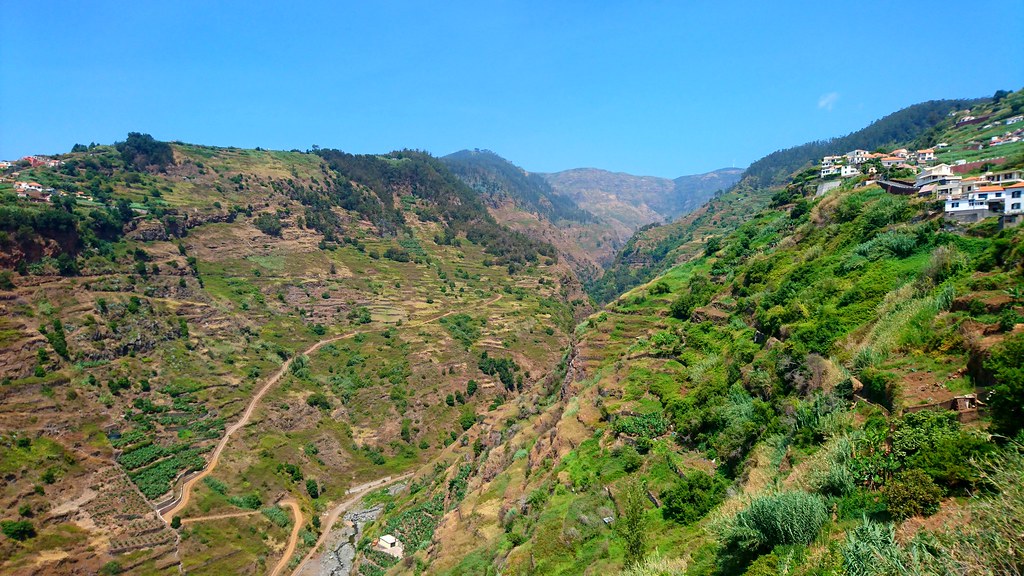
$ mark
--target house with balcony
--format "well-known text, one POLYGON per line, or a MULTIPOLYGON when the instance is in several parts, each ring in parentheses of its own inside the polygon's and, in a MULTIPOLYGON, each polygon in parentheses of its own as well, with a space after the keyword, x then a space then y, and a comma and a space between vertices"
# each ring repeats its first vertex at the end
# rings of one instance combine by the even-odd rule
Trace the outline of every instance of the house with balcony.
POLYGON ((839 174, 840 172, 840 166, 836 165, 831 165, 829 166, 823 166, 820 171, 820 177, 823 178, 839 174))
POLYGON ((846 157, 839 155, 841 156, 824 156, 821 163, 822 167, 830 167, 841 163, 846 157))
POLYGON ((845 156, 849 164, 857 165, 865 162, 870 159, 870 155, 869 151, 857 149, 846 153, 845 156))
POLYGON ((847 178, 859 175, 861 174, 860 170, 854 166, 847 165, 843 165, 839 167, 840 169, 840 178, 847 178))
POLYGON ((922 188, 922 193, 925 187, 929 187, 929 190, 933 190, 935 195, 941 197, 955 195, 960 195, 962 176, 953 172, 950 165, 942 163, 935 166, 924 168, 917 176, 915 180, 915 186, 922 188))
POLYGON ((922 164, 929 162, 935 161, 935 154, 934 149, 929 148, 916 151, 916 159, 917 163, 922 164))

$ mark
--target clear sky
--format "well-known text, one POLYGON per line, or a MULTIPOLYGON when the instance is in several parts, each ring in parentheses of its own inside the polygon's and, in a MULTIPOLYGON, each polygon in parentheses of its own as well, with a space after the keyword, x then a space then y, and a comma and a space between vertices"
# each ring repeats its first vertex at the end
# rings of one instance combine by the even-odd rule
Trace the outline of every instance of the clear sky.
POLYGON ((984 96, 1024 87, 1024 4, 1021 0, 958 2, 729 2, 725 1, 615 2, 364 1, 356 2, 98 1, 7 2, 0 15, 0 159, 68 151, 75 142, 113 143, 132 131, 148 132, 158 139, 224 146, 307 149, 315 144, 361 154, 416 147, 440 156, 465 148, 488 148, 533 172, 588 167, 667 177, 745 165, 774 150, 816 139, 846 134, 900 108, 929 99, 984 96))

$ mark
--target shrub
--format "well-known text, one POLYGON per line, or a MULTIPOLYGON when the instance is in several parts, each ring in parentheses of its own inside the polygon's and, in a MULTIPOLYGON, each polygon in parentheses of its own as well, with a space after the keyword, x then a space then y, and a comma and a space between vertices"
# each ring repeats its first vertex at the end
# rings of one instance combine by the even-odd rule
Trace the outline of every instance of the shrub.
POLYGON ((229 502, 233 505, 244 509, 257 510, 262 506, 262 501, 259 495, 255 493, 252 493, 244 496, 237 496, 229 498, 229 502))
POLYGON ((307 398, 307 404, 314 407, 324 410, 330 410, 331 404, 326 395, 318 391, 307 398))
POLYGON ((909 469, 899 474, 882 489, 886 498, 888 510, 896 518, 901 519, 917 515, 927 516, 933 514, 938 510, 942 495, 942 491, 926 473, 918 469, 909 469))
POLYGON ((995 384, 989 399, 993 430, 1010 437, 1016 436, 1024 427, 1024 334, 1008 337, 993 353, 989 360, 985 361, 985 368, 992 372, 995 384))
POLYGON ((791 491, 757 497, 726 526, 723 534, 726 546, 738 550, 743 550, 754 553, 764 553, 779 545, 796 544, 807 545, 814 539, 828 518, 827 510, 823 499, 817 495, 799 491, 791 491))
POLYGON ((663 435, 668 430, 669 422, 659 413, 649 413, 644 415, 620 417, 616 419, 613 428, 616 434, 622 434, 650 438, 654 438, 663 435))
POLYGON ((674 487, 670 489, 662 495, 663 507, 663 514, 665 518, 685 525, 700 519, 724 499, 727 485, 725 480, 720 477, 709 475, 701 471, 695 470, 688 473, 679 480, 674 487))
POLYGON ((24 520, 18 521, 5 520, 0 522, 0 531, 8 538, 18 541, 23 541, 36 536, 35 530, 32 524, 28 521, 24 520))

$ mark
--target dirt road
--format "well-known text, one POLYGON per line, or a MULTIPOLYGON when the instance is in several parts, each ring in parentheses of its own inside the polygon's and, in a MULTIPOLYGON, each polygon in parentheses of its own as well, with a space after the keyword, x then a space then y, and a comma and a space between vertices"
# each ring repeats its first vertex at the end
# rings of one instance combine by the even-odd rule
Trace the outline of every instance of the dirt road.
POLYGON ((270 576, 279 576, 286 567, 289 561, 294 553, 297 546, 298 535, 303 525, 303 517, 298 502, 291 498, 287 498, 278 503, 279 505, 291 508, 293 515, 293 525, 288 544, 281 559, 270 574, 270 576))
POLYGON ((412 477, 412 472, 395 477, 389 476, 362 484, 348 489, 345 494, 352 496, 334 508, 322 523, 322 529, 320 538, 292 573, 293 576, 298 576, 306 564, 316 555, 319 548, 325 544, 337 520, 342 517, 344 513, 360 502, 365 495, 374 490, 394 484, 412 477))

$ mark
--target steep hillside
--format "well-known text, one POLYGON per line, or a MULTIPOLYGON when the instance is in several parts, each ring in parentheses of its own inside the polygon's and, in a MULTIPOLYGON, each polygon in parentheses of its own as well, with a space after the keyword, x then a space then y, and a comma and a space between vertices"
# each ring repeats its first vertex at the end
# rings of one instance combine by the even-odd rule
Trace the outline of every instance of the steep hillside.
POLYGON ((900 573, 1001 573, 1023 564, 1019 554, 999 554, 1000 546, 1021 544, 1017 523, 1024 497, 1015 478, 1024 467, 1018 452, 1000 445, 986 430, 1021 440, 1021 366, 1024 354, 1024 228, 1000 231, 988 221, 969 228, 943 223, 931 200, 894 196, 855 179, 823 195, 759 211, 685 263, 621 297, 575 329, 572 349, 536 397, 520 397, 490 416, 415 477, 412 491, 388 498, 390 511, 367 529, 365 541, 389 533, 407 544, 402 563, 366 553, 359 561, 369 573, 506 574, 612 574, 656 554, 672 574, 768 574, 782 569, 789 574, 867 574, 900 573), (953 399, 977 390, 991 410, 980 419, 971 398, 953 399), (983 469, 970 462, 985 457, 996 466, 983 469), (411 524, 429 510, 428 522, 411 524))
POLYGON ((4 532, 16 535, 0 540, 0 571, 5 574, 126 572, 144 574, 282 573, 314 545, 322 528, 320 513, 347 500, 346 489, 430 462, 481 417, 541 385, 543 374, 561 358, 584 292, 552 247, 497 224, 480 198, 437 160, 416 152, 358 157, 331 150, 310 153, 228 149, 162 142, 134 133, 116 146, 79 146, 48 166, 18 162, 0 185, 0 380, 0 461, 4 532), (54 189, 50 203, 14 194, 12 179, 54 189))

